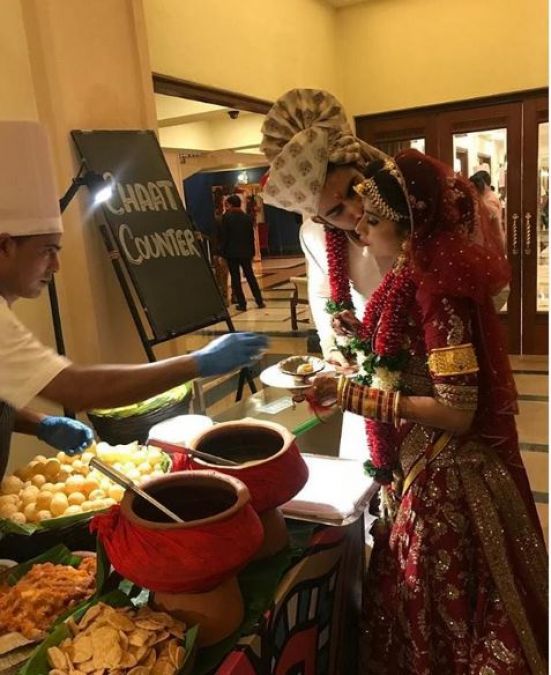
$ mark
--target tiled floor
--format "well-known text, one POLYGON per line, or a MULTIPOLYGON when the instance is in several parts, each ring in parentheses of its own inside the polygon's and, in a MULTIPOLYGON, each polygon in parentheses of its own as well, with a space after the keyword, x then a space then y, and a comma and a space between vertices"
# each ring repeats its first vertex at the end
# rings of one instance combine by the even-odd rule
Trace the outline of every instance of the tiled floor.
MULTIPOLYGON (((539 514, 547 538, 549 516, 548 509, 548 362, 547 356, 511 356, 511 363, 518 389, 520 411, 517 420, 522 457, 527 470, 539 514)), ((236 329, 264 332, 271 336, 270 352, 280 354, 301 354, 306 352, 306 337, 314 328, 307 306, 299 306, 299 319, 309 319, 309 323, 299 323, 299 329, 296 333, 291 330, 289 301, 292 293, 289 277, 305 275, 304 263, 300 258, 269 260, 254 267, 263 274, 259 280, 262 287, 267 307, 261 310, 257 309, 251 299, 247 285, 243 284, 249 303, 247 312, 238 312, 232 308, 231 313, 236 329)), ((188 338, 190 348, 203 344, 210 335, 226 331, 225 325, 217 325, 188 338)), ((214 406, 221 409, 233 399, 229 396, 226 401, 220 401, 214 406)))

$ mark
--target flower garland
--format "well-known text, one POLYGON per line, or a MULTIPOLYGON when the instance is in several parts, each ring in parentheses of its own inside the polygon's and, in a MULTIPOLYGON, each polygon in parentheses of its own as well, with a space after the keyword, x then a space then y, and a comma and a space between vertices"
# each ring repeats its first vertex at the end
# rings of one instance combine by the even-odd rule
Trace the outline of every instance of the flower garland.
POLYGON ((326 308, 329 313, 334 314, 349 309, 353 310, 354 306, 352 301, 348 271, 348 239, 345 232, 342 230, 330 228, 325 228, 327 258, 328 262, 330 287, 331 298, 328 302, 326 308))
MULTIPOLYGON (((402 256, 393 268, 386 275, 366 305, 361 327, 357 336, 340 339, 337 335, 336 343, 347 358, 354 357, 358 366, 358 373, 354 380, 363 385, 387 391, 398 391, 401 387, 401 374, 409 358, 408 346, 405 342, 408 321, 415 296, 415 286, 412 270, 402 256)), ((326 229, 326 241, 331 297, 325 309, 333 315, 345 309, 352 309, 348 268, 348 239, 343 231, 326 229)), ((366 472, 383 484, 392 483, 394 469, 398 463, 398 438, 396 429, 391 425, 366 418, 365 425, 371 457, 364 465, 366 472)))

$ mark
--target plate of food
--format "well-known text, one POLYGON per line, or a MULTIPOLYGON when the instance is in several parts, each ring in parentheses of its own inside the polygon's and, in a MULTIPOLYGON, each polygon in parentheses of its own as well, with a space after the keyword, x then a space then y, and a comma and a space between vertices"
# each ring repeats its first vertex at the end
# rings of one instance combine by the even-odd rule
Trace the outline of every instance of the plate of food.
POLYGON ((291 356, 266 369, 260 374, 260 378, 263 384, 271 387, 285 389, 293 392, 306 389, 310 387, 315 376, 323 372, 330 373, 333 369, 320 358, 309 356, 291 356))
POLYGON ((278 367, 284 374, 292 376, 299 381, 303 381, 304 379, 320 373, 325 367, 325 362, 321 359, 311 356, 291 356, 279 362, 278 367))

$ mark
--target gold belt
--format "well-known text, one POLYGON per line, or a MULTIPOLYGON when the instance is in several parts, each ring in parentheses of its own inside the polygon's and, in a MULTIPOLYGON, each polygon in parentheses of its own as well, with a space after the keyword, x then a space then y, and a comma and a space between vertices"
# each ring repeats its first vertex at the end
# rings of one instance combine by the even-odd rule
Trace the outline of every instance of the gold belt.
POLYGON ((409 471, 404 481, 402 492, 402 498, 416 479, 425 468, 437 458, 440 453, 444 450, 453 436, 453 432, 444 432, 439 437, 425 452, 420 458, 418 458, 409 471))

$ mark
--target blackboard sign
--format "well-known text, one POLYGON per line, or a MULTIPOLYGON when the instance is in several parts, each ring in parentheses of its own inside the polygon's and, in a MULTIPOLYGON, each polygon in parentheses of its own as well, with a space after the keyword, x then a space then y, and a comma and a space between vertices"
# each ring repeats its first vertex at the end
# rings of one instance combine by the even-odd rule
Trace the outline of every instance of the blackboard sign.
POLYGON ((196 239, 195 230, 187 215, 155 135, 153 131, 101 131, 73 131, 72 136, 87 168, 111 180, 114 188, 112 197, 103 206, 103 214, 150 324, 154 337, 153 344, 228 319, 227 311, 200 244, 196 239))

